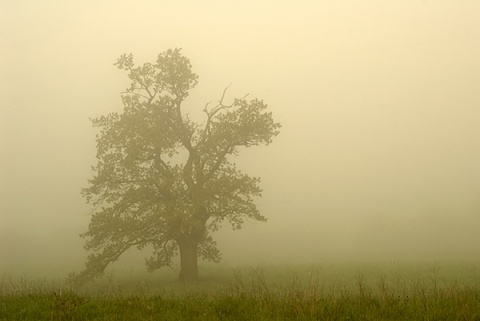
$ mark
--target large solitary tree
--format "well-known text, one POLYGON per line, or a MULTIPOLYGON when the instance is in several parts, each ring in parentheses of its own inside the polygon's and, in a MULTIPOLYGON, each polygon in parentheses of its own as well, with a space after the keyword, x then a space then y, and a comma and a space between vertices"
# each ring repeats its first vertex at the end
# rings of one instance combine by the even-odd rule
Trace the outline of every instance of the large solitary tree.
POLYGON ((122 55, 115 64, 120 69, 126 71, 131 82, 130 87, 122 94, 123 112, 110 114, 93 119, 93 125, 100 129, 97 139, 97 164, 93 167, 95 174, 82 193, 93 209, 88 231, 81 235, 86 239, 85 248, 92 252, 88 257, 85 269, 76 276, 76 281, 84 281, 101 274, 109 264, 117 260, 128 248, 135 247, 152 249, 152 256, 145 261, 149 271, 172 265, 176 256, 180 255, 180 281, 194 280, 198 278, 197 258, 219 262, 220 254, 210 232, 218 230, 222 222, 228 220, 234 229, 240 229, 245 219, 265 221, 254 203, 255 197, 261 196, 260 179, 243 173, 231 162, 231 156, 236 155, 241 148, 264 144, 268 145, 279 132, 280 124, 273 121, 271 113, 266 111, 267 106, 260 100, 235 99, 229 104, 225 104, 226 89, 218 102, 206 104, 203 110, 205 118, 200 122, 193 121, 181 107, 190 91, 198 83, 198 76, 192 72, 190 61, 177 48, 159 54, 155 63, 145 63, 141 66, 135 66, 132 55, 122 55))

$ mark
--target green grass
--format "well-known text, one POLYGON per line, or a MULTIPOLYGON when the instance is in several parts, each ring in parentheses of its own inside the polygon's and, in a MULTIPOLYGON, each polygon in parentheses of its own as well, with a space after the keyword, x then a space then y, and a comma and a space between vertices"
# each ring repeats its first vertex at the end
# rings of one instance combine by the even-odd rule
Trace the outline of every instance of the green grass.
POLYGON ((81 289, 66 288, 61 283, 42 280, 31 281, 24 277, 15 279, 4 277, 0 280, 0 320, 480 320, 480 285, 477 279, 476 264, 385 264, 334 264, 330 265, 249 267, 234 269, 220 266, 201 269, 202 280, 196 283, 183 285, 175 282, 176 274, 167 271, 151 274, 128 272, 110 272, 102 279, 81 289))

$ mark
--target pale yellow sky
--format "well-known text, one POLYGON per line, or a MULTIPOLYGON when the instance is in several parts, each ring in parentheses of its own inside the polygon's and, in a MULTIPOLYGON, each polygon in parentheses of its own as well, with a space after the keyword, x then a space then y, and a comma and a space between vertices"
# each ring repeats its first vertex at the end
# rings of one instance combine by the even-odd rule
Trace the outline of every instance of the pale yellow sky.
POLYGON ((300 4, 289 1, 81 1, 24 1, 2 0, 0 4, 0 121, 0 254, 12 258, 12 247, 28 244, 53 248, 52 262, 60 262, 67 251, 72 259, 84 257, 77 234, 86 229, 88 209, 79 192, 91 175, 90 167, 95 161, 95 133, 88 118, 121 109, 120 93, 128 84, 128 79, 112 65, 122 53, 133 53, 138 63, 153 61, 159 52, 180 46, 201 78, 186 106, 198 118, 205 103, 218 97, 231 82, 230 97, 248 94, 265 100, 283 126, 280 136, 271 146, 248 150, 238 158, 238 163, 250 173, 262 177, 265 192, 259 206, 270 221, 266 224, 253 224, 238 232, 222 231, 218 238, 227 262, 264 260, 307 259, 302 250, 309 245, 317 251, 311 260, 351 255, 382 258, 413 256, 437 258, 454 255, 479 258, 480 203, 480 1, 305 1, 300 4), (19 241, 25 235, 31 235, 26 241, 19 241), (251 242, 258 242, 252 250, 251 242))

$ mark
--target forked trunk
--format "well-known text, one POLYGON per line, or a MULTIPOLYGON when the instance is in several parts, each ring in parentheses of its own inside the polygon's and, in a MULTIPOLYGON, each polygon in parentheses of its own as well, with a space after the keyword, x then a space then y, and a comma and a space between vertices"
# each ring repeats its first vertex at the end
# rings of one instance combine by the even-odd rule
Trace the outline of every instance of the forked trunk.
POLYGON ((180 253, 181 268, 179 278, 180 282, 190 282, 198 280, 198 264, 197 255, 198 243, 193 240, 186 239, 181 241, 177 242, 179 247, 180 253))

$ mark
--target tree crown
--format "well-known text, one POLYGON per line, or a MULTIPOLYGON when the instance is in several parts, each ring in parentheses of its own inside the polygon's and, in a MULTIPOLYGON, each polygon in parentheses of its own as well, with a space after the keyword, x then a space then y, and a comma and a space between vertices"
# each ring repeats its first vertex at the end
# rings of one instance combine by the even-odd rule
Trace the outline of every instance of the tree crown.
POLYGON ((239 148, 264 144, 268 145, 279 132, 280 124, 275 122, 263 101, 256 99, 247 101, 245 97, 233 100, 232 104, 224 104, 226 89, 216 104, 206 104, 204 108, 205 118, 202 123, 192 121, 182 110, 182 104, 188 96, 189 91, 198 83, 198 76, 192 72, 190 61, 182 55, 179 48, 159 54, 155 64, 145 63, 141 66, 135 66, 132 55, 122 55, 115 64, 118 68, 127 72, 131 84, 122 95, 123 113, 113 113, 93 119, 92 124, 100 129, 97 139, 97 164, 94 168, 96 173, 82 193, 94 208, 88 231, 81 235, 87 239, 86 249, 96 252, 89 257, 83 277, 91 276, 102 272, 109 263, 114 261, 127 249, 132 246, 142 248, 152 245, 153 253, 147 264, 152 269, 171 265, 179 247, 187 241, 198 244, 200 257, 218 262, 220 255, 210 233, 218 229, 224 220, 228 220, 234 229, 240 229, 245 219, 266 221, 254 204, 255 197, 261 197, 260 178, 251 177, 237 169, 228 156, 237 154, 239 148))

